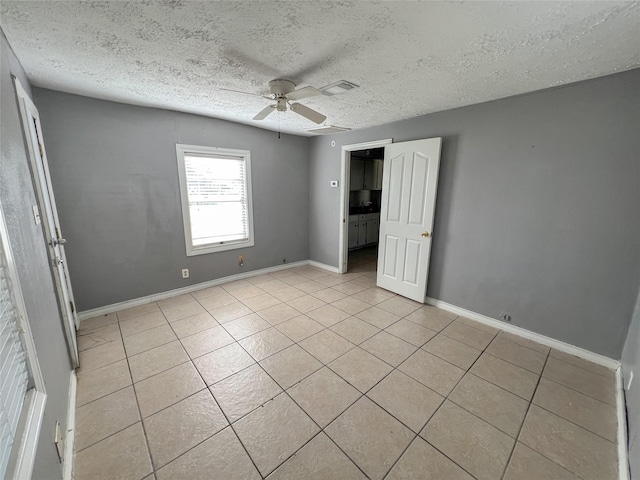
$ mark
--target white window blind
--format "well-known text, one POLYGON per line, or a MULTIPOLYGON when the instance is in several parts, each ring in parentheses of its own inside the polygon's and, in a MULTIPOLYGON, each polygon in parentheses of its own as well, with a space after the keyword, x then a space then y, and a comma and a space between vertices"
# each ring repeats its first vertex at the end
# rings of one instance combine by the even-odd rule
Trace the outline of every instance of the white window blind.
POLYGON ((19 330, 20 321, 12 294, 3 252, 0 249, 0 395, 0 478, 4 478, 17 431, 20 415, 29 383, 29 374, 26 354, 21 341, 19 330))
POLYGON ((253 245, 252 216, 249 152, 205 147, 178 145, 177 148, 180 173, 183 214, 185 222, 185 237, 188 255, 214 252, 253 245))

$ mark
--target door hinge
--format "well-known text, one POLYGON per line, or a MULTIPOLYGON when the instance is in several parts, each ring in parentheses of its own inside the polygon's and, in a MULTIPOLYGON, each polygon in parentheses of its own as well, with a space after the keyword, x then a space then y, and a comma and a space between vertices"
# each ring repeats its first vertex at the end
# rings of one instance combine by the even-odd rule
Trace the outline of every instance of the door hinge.
POLYGON ((41 143, 38 143, 40 155, 43 159, 44 157, 44 151, 43 147, 41 143))
POLYGON ((75 313, 75 308, 74 303, 73 301, 69 301, 72 314, 73 313, 75 313))

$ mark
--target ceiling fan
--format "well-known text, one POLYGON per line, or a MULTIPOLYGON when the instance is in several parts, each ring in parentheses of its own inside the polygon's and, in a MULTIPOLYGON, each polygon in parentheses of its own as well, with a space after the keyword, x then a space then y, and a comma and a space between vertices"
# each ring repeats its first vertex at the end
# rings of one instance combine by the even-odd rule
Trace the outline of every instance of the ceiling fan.
POLYGON ((288 109, 318 124, 320 124, 326 120, 326 116, 304 105, 295 102, 302 99, 323 94, 319 90, 311 86, 296 89, 296 84, 290 80, 280 79, 276 79, 269 82, 269 89, 270 95, 268 96, 222 88, 220 89, 237 93, 248 94, 277 101, 276 103, 266 107, 253 117, 253 120, 263 120, 274 111, 284 112, 288 109))

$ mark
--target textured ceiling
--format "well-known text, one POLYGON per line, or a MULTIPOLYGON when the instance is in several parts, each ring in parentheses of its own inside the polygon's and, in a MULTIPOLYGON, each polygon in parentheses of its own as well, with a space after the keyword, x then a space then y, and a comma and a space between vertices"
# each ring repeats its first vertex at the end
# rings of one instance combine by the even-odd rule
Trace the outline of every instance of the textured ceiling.
POLYGON ((250 119, 268 104, 268 100, 219 90, 227 88, 266 94, 269 79, 290 78, 299 84, 320 87, 344 78, 362 87, 338 96, 309 98, 300 102, 327 115, 327 124, 360 128, 619 72, 640 66, 640 2, 396 2, 338 1, 334 2, 212 1, 1 1, 0 24, 34 85, 92 97, 196 113, 299 134, 316 125, 294 113, 275 114, 258 123, 250 119))

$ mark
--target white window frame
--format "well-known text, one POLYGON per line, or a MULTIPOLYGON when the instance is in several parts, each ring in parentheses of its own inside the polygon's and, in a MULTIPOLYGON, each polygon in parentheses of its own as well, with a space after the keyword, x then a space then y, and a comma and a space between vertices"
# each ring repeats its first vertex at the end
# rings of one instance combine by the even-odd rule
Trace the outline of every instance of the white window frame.
POLYGON ((251 170, 250 151, 246 150, 231 149, 181 144, 176 144, 176 149, 178 166, 179 182, 186 250, 186 256, 192 256, 206 254, 254 246, 253 212, 252 203, 251 170), (198 246, 194 246, 191 234, 191 222, 189 206, 185 159, 190 154, 204 155, 215 157, 234 157, 244 160, 246 169, 246 180, 245 184, 247 201, 248 231, 248 239, 198 246))
POLYGON ((31 478, 43 419, 47 396, 34 342, 27 315, 14 257, 13 256, 1 203, 0 204, 0 243, 3 248, 8 269, 8 273, 12 286, 11 290, 16 304, 16 310, 20 321, 21 337, 27 358, 28 369, 34 386, 26 392, 18 426, 18 431, 13 444, 7 472, 4 473, 6 478, 22 479, 31 478))

